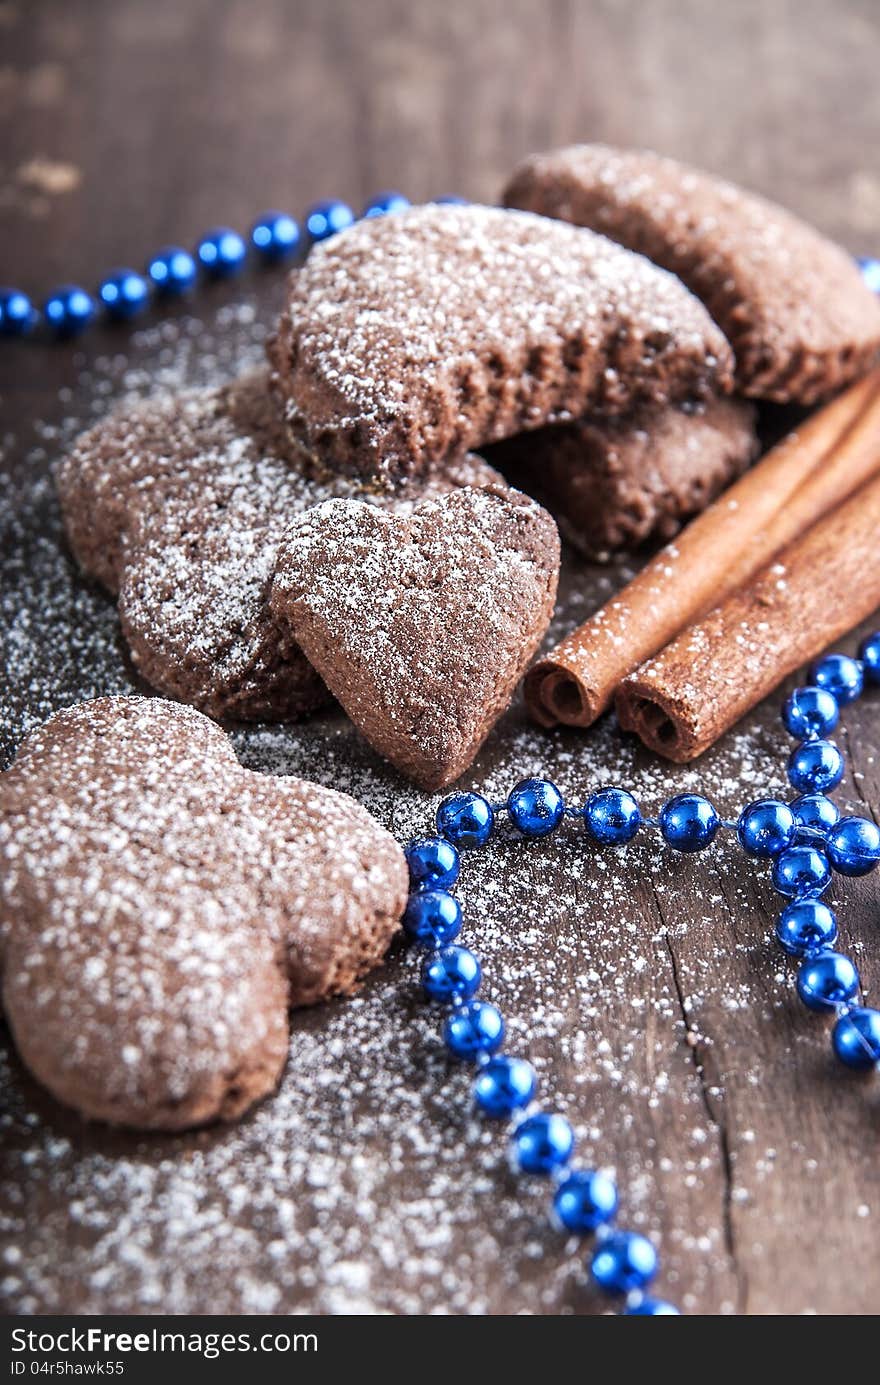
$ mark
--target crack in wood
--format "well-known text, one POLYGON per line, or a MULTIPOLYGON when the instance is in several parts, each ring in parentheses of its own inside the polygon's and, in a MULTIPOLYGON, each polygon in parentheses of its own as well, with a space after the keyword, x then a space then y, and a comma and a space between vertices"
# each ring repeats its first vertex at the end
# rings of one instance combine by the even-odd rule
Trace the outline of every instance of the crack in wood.
POLYGON ((670 961, 672 979, 701 1100, 709 1120, 716 1132, 723 1183, 721 1218, 725 1250, 730 1262, 736 1286, 736 1309, 738 1314, 746 1314, 748 1297, 748 1276, 740 1261, 733 1208, 733 1164, 729 1132, 724 1110, 713 1098, 710 1084, 706 1076, 707 1051, 696 1028, 691 1024, 687 1010, 678 961, 657 889, 652 880, 651 889, 670 961))

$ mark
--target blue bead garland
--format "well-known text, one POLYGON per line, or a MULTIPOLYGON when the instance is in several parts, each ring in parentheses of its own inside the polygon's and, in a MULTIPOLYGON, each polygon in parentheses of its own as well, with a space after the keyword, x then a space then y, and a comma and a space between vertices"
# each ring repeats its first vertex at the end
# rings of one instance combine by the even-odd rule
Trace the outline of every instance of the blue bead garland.
POLYGON ((578 1234, 587 1234, 612 1221, 616 1214, 618 1206, 618 1193, 613 1179, 605 1173, 589 1170, 576 1170, 567 1176, 557 1187, 553 1202, 553 1217, 563 1229, 578 1234))
POLYGON ((167 246, 160 250, 147 264, 147 274, 157 293, 169 296, 178 296, 188 291, 195 283, 197 275, 196 261, 190 253, 181 247, 167 246))
POLYGON ((21 290, 5 287, 0 289, 0 336, 9 337, 18 337, 26 335, 32 330, 36 320, 36 314, 30 299, 21 290))
POLYGON ((396 191, 386 191, 375 196, 366 203, 362 214, 363 218, 373 218, 405 210, 411 205, 408 199, 402 194, 396 191))
POLYGON ((443 1024, 443 1035, 447 1048, 454 1057, 467 1061, 475 1061, 479 1058, 494 1054, 503 1042, 505 1031, 503 1018, 497 1008, 488 1002, 473 1000, 454 1009, 443 1024))
POLYGON ((43 306, 43 316, 49 329, 58 337, 71 337, 79 335, 95 317, 96 309, 95 300, 81 287, 74 285, 65 285, 55 291, 46 301, 43 306))
POLYGON ((880 259, 868 257, 858 257, 857 262, 865 283, 874 292, 880 295, 880 259))
POLYGON ((520 1122, 515 1129, 511 1138, 511 1161, 517 1172, 541 1176, 550 1175, 567 1163, 575 1146, 574 1133, 568 1121, 560 1114, 539 1111, 520 1122))
POLYGON ((219 227, 209 232, 201 238, 196 247, 196 255, 205 272, 215 278, 229 278, 238 273, 243 267, 246 256, 245 242, 238 232, 229 227, 219 227))
POLYGON ((277 211, 264 213, 253 225, 250 232, 250 242, 261 258, 270 263, 275 263, 292 257, 298 250, 301 240, 301 232, 298 223, 286 213, 277 211))
POLYGON ((422 981, 426 995, 432 1000, 448 1003, 470 999, 478 990, 482 976, 480 964, 474 954, 464 947, 449 946, 427 958, 423 966, 422 981))
POLYGON ((839 810, 833 800, 822 794, 807 794, 797 797, 790 805, 795 822, 794 841, 810 841, 818 837, 824 837, 830 828, 836 824, 840 816, 839 810))
POLYGON ((595 841, 603 845, 623 845, 632 840, 643 821, 640 809, 634 797, 625 790, 617 787, 605 787, 591 794, 586 801, 583 811, 584 822, 588 835, 595 841))
MULTIPOLYGON (((149 307, 152 297, 170 299, 188 292, 196 283, 200 272, 210 279, 233 278, 243 269, 249 252, 266 265, 279 265, 353 224, 357 218, 349 205, 337 198, 313 204, 306 213, 303 226, 286 211, 273 210, 262 213, 251 226, 246 239, 232 227, 216 227, 200 238, 193 252, 172 244, 159 249, 146 263, 143 274, 130 268, 111 271, 101 279, 94 296, 77 285, 65 285, 55 289, 39 312, 25 293, 16 287, 0 287, 0 338, 21 338, 29 335, 42 322, 50 334, 59 339, 77 336, 103 312, 107 319, 119 322, 135 319, 149 307)), ((403 211, 412 203, 399 191, 383 191, 368 200, 361 217, 369 219, 403 211)), ((463 203, 465 199, 451 197, 436 200, 463 203)))
POLYGON ((658 1267, 658 1256, 653 1243, 644 1236, 636 1232, 615 1231, 603 1239, 594 1253, 590 1263, 590 1271, 594 1280, 599 1287, 611 1295, 623 1295, 646 1287, 655 1277, 658 1267))
POLYGON ((859 656, 862 663, 865 678, 875 684, 880 684, 880 632, 876 632, 863 641, 859 650, 859 656))
POLYGON ((835 1054, 844 1065, 855 1070, 865 1072, 875 1069, 880 1063, 880 1014, 877 1010, 860 1007, 850 1007, 842 1012, 835 1025, 832 1034, 832 1043, 835 1054))
POLYGON ((529 1105, 534 1097, 537 1085, 537 1077, 530 1063, 523 1059, 506 1056, 499 1056, 484 1064, 474 1083, 473 1091, 475 1103, 484 1114, 497 1118, 506 1117, 529 1105))
POLYGON ((511 792, 507 801, 507 811, 511 822, 525 837, 542 838, 553 832, 562 820, 565 808, 564 799, 555 785, 550 781, 532 778, 520 782, 511 792))
POLYGON ((791 808, 787 804, 771 799, 763 799, 748 805, 741 814, 738 822, 737 831, 740 844, 748 854, 761 858, 771 858, 777 856, 791 844, 796 830, 796 820, 791 808))
POLYGON ((826 793, 837 786, 842 778, 844 769, 843 757, 838 747, 832 742, 819 738, 804 741, 792 751, 788 764, 789 783, 800 793, 826 793))
POLYGON ((689 853, 708 848, 722 829, 732 830, 746 854, 769 865, 774 888, 787 900, 774 929, 783 952, 800 961, 796 992, 807 1009, 833 1014, 832 1051, 843 1066, 859 1073, 880 1068, 880 1011, 855 1004, 860 979, 853 960, 832 949, 839 931, 834 911, 820 899, 835 874, 862 875, 880 865, 880 829, 867 818, 843 817, 827 792, 839 783, 844 769, 842 753, 824 737, 837 725, 841 703, 851 702, 867 684, 880 683, 880 630, 862 643, 859 660, 828 655, 812 669, 813 683, 795 690, 784 702, 783 723, 799 742, 789 762, 788 777, 799 793, 790 804, 769 797, 746 805, 736 821, 722 821, 712 804, 698 793, 677 794, 661 807, 657 818, 645 817, 634 796, 619 786, 606 786, 589 793, 582 807, 568 805, 552 781, 537 777, 521 781, 500 805, 475 792, 458 791, 439 803, 435 836, 415 837, 406 850, 412 888, 403 923, 412 940, 429 949, 421 971, 426 998, 449 1007, 441 1033, 451 1056, 478 1065, 472 1089, 475 1109, 488 1119, 517 1121, 510 1137, 510 1162, 516 1173, 553 1179, 551 1219, 568 1235, 595 1235, 597 1243, 588 1265, 591 1281, 606 1294, 622 1299, 624 1316, 677 1315, 674 1304, 644 1292, 658 1271, 659 1259, 654 1243, 642 1234, 612 1227, 618 1211, 618 1189, 608 1173, 570 1166, 575 1144, 574 1130, 561 1113, 534 1108, 537 1075, 525 1057, 504 1053, 505 1021, 494 1004, 474 998, 483 978, 478 958, 467 948, 449 945, 462 927, 461 910, 450 891, 458 881, 462 852, 485 846, 500 828, 503 815, 519 837, 547 837, 568 817, 583 821, 585 835, 597 848, 625 846, 642 828, 656 827, 670 848, 689 853))
POLYGON ((667 844, 680 851, 689 853, 701 850, 712 843, 720 825, 720 820, 708 800, 697 794, 685 793, 674 796, 663 805, 659 817, 660 831, 667 844))
POLYGON ((149 287, 146 279, 132 269, 122 268, 114 271, 99 284, 98 295, 108 315, 113 318, 121 320, 132 318, 145 310, 149 302, 149 287))
POLYGON ((811 898, 792 902, 781 912, 776 927, 776 937, 783 949, 792 956, 804 957, 831 945, 837 937, 837 923, 833 911, 819 899, 811 898))
POLYGON ((841 819, 828 830, 825 846, 827 855, 834 869, 842 874, 853 877, 868 874, 880 861, 880 830, 873 821, 850 815, 841 819))
POLYGON ((844 955, 830 951, 823 951, 804 961, 798 973, 797 988, 799 997, 808 1008, 815 1010, 834 1010, 840 1005, 852 999, 858 991, 859 981, 858 971, 850 959, 844 955))
POLYGON ((355 218, 354 213, 348 204, 338 199, 331 199, 314 204, 307 212, 305 220, 306 229, 312 242, 319 242, 347 228, 354 223, 355 218))

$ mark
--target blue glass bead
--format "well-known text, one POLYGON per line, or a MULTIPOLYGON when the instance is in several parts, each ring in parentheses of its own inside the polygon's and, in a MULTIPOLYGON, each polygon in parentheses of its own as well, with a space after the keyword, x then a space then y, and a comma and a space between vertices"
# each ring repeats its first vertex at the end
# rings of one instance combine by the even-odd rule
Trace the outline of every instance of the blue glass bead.
POLYGON ((805 742, 794 749, 788 761, 788 778, 793 787, 800 793, 824 793, 837 786, 842 778, 844 769, 843 756, 835 744, 822 738, 805 742))
POLYGON ((232 277, 240 271, 244 264, 246 256, 246 248, 244 240, 234 229, 221 227, 213 229, 199 241, 196 247, 197 258, 207 273, 216 278, 232 277))
POLYGON ((183 294, 192 287, 196 279, 196 263, 192 255, 181 247, 169 246, 161 249, 147 264, 147 274, 158 292, 170 296, 183 294))
POLYGON ((27 335, 32 329, 36 320, 36 314, 28 296, 21 291, 13 288, 0 288, 0 337, 17 337, 27 335))
POLYGON ((712 842, 721 823, 712 805, 700 795, 685 793, 673 797, 662 807, 659 817, 660 829, 665 842, 679 851, 693 852, 703 849, 712 842))
POLYGON ((616 1231, 607 1236, 594 1252, 590 1265, 591 1274, 598 1287, 608 1294, 623 1295, 644 1287, 655 1277, 658 1267, 658 1258, 656 1250, 651 1241, 638 1233, 623 1231, 616 1231))
POLYGON ((468 199, 457 195, 453 195, 449 194, 440 196, 433 199, 433 203, 437 205, 469 205, 468 199))
POLYGON ((851 999, 857 993, 859 985, 859 975, 854 963, 845 955, 831 951, 824 951, 806 959, 798 972, 797 981, 798 994, 803 1003, 812 1010, 821 1011, 831 1009, 851 999))
POLYGON ((831 693, 839 705, 845 705, 859 698, 863 688, 863 674, 860 664, 849 656, 838 654, 831 654, 822 658, 813 666, 811 674, 813 683, 831 693))
POLYGON ((594 840, 603 845, 620 845, 629 842, 635 835, 643 821, 639 807, 633 796, 623 789, 611 786, 602 788, 589 795, 584 808, 584 820, 587 831, 594 840))
POLYGON ((649 1296, 644 1296, 637 1302, 624 1308, 623 1315, 636 1316, 680 1315, 680 1310, 670 1302, 649 1296))
POLYGON ((443 1025, 443 1037, 449 1051, 457 1058, 472 1062, 481 1056, 494 1054, 504 1041, 505 1026, 501 1014, 495 1006, 478 1000, 472 1000, 452 1011, 443 1025))
POLYGON ((518 1172, 545 1176, 564 1166, 570 1157, 574 1147, 574 1134, 568 1121, 559 1114, 540 1112, 523 1120, 516 1128, 511 1138, 511 1155, 513 1164, 518 1172))
POLYGON ((535 1095, 537 1080, 533 1066, 524 1059, 506 1056, 500 1056, 492 1059, 482 1067, 474 1082, 474 1099, 483 1114, 496 1118, 506 1117, 527 1106, 535 1095))
POLYGON ((618 1196, 616 1186, 612 1178, 601 1172, 589 1170, 576 1170, 568 1175, 558 1186, 553 1201, 553 1215, 562 1228, 577 1234, 586 1234, 613 1220, 618 1206, 618 1196))
POLYGON ((818 899, 803 899, 791 903, 783 910, 776 924, 776 936, 784 950, 791 956, 805 956, 828 947, 834 943, 837 935, 837 924, 834 912, 818 899))
POLYGON ((440 803, 436 816, 437 832, 460 850, 481 847, 489 840, 494 824, 494 813, 488 801, 479 794, 464 792, 449 796, 440 803))
POLYGON ((448 890, 457 882, 460 869, 460 857, 455 847, 443 837, 432 837, 424 836, 411 841, 405 851, 411 881, 414 888, 448 890))
POLYGON ((869 681, 880 684, 880 630, 865 639, 860 646, 859 655, 864 667, 864 674, 869 681))
POLYGON ((852 1069, 866 1071, 880 1063, 880 1012, 870 1008, 854 1007, 836 1021, 832 1034, 832 1042, 834 1051, 839 1060, 852 1069))
POLYGON ((408 198, 396 191, 385 191, 370 199, 364 207, 363 214, 364 218, 373 218, 407 209, 411 204, 408 198))
POLYGON ((776 891, 787 897, 801 899, 821 895, 831 882, 831 870, 827 858, 822 851, 808 844, 797 844, 788 848, 773 860, 772 881, 776 891))
POLYGON ((50 328, 59 336, 75 336, 82 332, 94 318, 96 310, 95 300, 84 289, 73 285, 67 285, 56 290, 46 301, 43 308, 44 317, 50 328))
POLYGON ((124 268, 115 270, 100 283, 98 291, 100 299, 109 316, 119 319, 128 319, 135 316, 144 310, 149 302, 149 289, 147 281, 143 276, 130 269, 124 268))
POLYGON ((737 832, 740 843, 748 854, 761 858, 773 858, 791 844, 795 829, 795 819, 791 809, 785 803, 771 799, 763 799, 750 804, 742 811, 738 821, 737 832))
POLYGON ((841 874, 852 877, 862 876, 873 870, 880 862, 880 830, 872 820, 856 816, 843 817, 829 832, 825 844, 825 850, 833 868, 841 874))
POLYGON ((309 209, 306 216, 306 227, 311 240, 315 242, 324 240, 353 224, 355 217, 353 211, 345 202, 338 200, 326 200, 316 204, 309 209))
POLYGON ((462 918, 460 906, 453 896, 441 890, 432 890, 411 894, 403 918, 403 926, 408 935, 419 944, 427 946, 436 946, 453 941, 461 930, 462 918))
POLYGON ((533 838, 543 838, 554 831, 564 815, 564 799, 557 787, 550 781, 531 777, 517 784, 511 792, 507 801, 508 814, 513 825, 525 836, 533 838))
POLYGON ((840 818, 839 810, 833 800, 822 794, 806 794, 798 797, 790 805, 796 822, 795 840, 811 840, 810 833, 820 832, 824 835, 840 818), (799 828, 808 829, 802 838, 799 833, 799 828))
POLYGON ((785 726, 790 733, 801 738, 805 738, 816 735, 825 736, 837 725, 839 718, 839 705, 833 694, 825 688, 816 686, 804 686, 794 690, 785 701, 782 714, 785 726))
POLYGON ((863 278, 868 287, 874 292, 880 294, 880 260, 868 257, 858 257, 858 264, 863 278))
POLYGON ((478 959, 465 947, 451 946, 426 959, 422 972, 422 981, 425 992, 430 999, 442 1002, 470 999, 477 991, 481 981, 481 968, 478 959))
POLYGON ((278 211, 270 211, 263 214, 253 225, 250 232, 251 244, 263 259, 269 262, 277 262, 293 256, 299 246, 301 237, 300 228, 295 219, 286 213, 278 211))

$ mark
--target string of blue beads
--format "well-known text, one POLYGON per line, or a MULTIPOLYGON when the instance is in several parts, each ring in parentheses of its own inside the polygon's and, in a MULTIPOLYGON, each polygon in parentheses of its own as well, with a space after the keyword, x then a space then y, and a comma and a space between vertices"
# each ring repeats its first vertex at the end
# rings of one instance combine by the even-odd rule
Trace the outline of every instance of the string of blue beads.
MULTIPOLYGON (((176 298, 193 289, 200 269, 209 278, 224 279, 236 276, 246 264, 249 243, 231 227, 214 227, 199 240, 192 253, 181 246, 167 245, 148 261, 143 274, 131 268, 116 268, 100 281, 95 296, 77 284, 65 284, 55 289, 44 302, 41 313, 21 289, 0 286, 0 338, 24 338, 42 323, 58 339, 77 337, 96 319, 102 307, 107 318, 119 322, 139 317, 155 297, 176 298)), ((263 263, 277 266, 348 226, 358 219, 350 206, 337 198, 315 203, 304 215, 304 228, 288 213, 276 210, 263 213, 251 227, 248 240, 253 251, 263 263)), ((360 215, 372 218, 403 210, 411 204, 399 191, 384 191, 369 200, 360 215)), ((861 256, 856 260, 867 286, 880 294, 880 260, 861 256)), ((453 195, 434 199, 439 203, 463 203, 465 199, 453 195)))
MULTIPOLYGON (((77 284, 65 284, 51 292, 40 312, 25 293, 16 288, 0 288, 0 337, 19 338, 30 335, 41 323, 58 339, 78 336, 96 319, 101 309, 109 320, 128 321, 141 315, 155 297, 172 298, 188 293, 196 283, 200 272, 209 279, 228 279, 242 272, 250 250, 265 265, 279 265, 354 223, 357 215, 348 204, 336 198, 314 204, 305 214, 303 227, 288 213, 275 210, 264 213, 254 223, 246 239, 231 227, 215 227, 200 238, 192 252, 176 244, 163 247, 147 262, 143 274, 129 267, 116 268, 102 279, 94 295, 77 284)), ((362 217, 372 218, 403 210, 411 204, 399 191, 385 191, 370 199, 362 210, 362 217)), ((437 201, 461 201, 457 198, 442 198, 437 201)))
POLYGON ((484 975, 477 955, 456 942, 462 927, 462 910, 452 891, 459 877, 462 854, 487 845, 502 813, 523 838, 537 840, 551 835, 566 817, 582 820, 588 837, 599 846, 624 846, 645 826, 656 827, 669 847, 688 854, 707 848, 721 829, 732 829, 746 854, 770 863, 774 887, 788 901, 776 924, 776 936, 785 953, 800 960, 796 992, 808 1010, 835 1014, 832 1049, 843 1065, 862 1072, 880 1065, 880 1012, 855 1004, 860 975, 851 959, 831 949, 838 935, 835 914, 820 898, 835 872, 849 877, 866 874, 880 863, 880 831, 870 819, 842 816, 828 794, 840 782, 844 766, 841 751, 826 738, 839 722, 840 708, 857 699, 867 682, 880 685, 880 630, 863 642, 857 659, 830 654, 813 665, 810 684, 796 689, 785 701, 782 721, 798 742, 788 761, 788 779, 798 794, 790 804, 770 797, 747 804, 735 821, 724 821, 705 797, 695 793, 677 794, 665 803, 656 818, 645 818, 633 794, 612 785, 592 792, 581 807, 567 806, 557 786, 547 779, 528 778, 515 786, 504 803, 492 803, 479 793, 463 792, 446 797, 437 809, 435 835, 415 838, 405 850, 412 884, 403 924, 410 939, 427 951, 420 976, 426 998, 449 1008, 442 1026, 442 1039, 451 1057, 477 1065, 472 1091, 476 1108, 485 1118, 512 1120, 509 1155, 515 1172, 553 1180, 552 1220, 560 1230, 597 1239, 588 1263, 591 1280, 601 1291, 622 1302, 624 1315, 677 1315, 675 1305, 645 1293, 660 1269, 657 1249, 646 1235, 614 1227, 619 1201, 615 1181, 604 1171, 570 1167, 576 1135, 564 1115, 533 1107, 538 1086, 535 1070, 524 1057, 504 1053, 505 1023, 497 1006, 476 997, 484 975))

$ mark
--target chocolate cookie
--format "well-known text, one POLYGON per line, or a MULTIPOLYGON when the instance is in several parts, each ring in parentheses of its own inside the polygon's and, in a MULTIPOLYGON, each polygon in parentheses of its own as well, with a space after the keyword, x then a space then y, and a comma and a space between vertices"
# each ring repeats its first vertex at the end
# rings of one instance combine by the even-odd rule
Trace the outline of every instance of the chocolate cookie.
POLYGON ((409 517, 394 516, 352 501, 331 500, 293 523, 279 554, 271 601, 274 616, 288 627, 371 745, 425 789, 437 789, 455 780, 470 764, 492 726, 505 709, 548 624, 555 597, 559 564, 559 536, 550 516, 526 496, 502 486, 464 490, 420 505, 409 517))
POLYGON ((407 873, 403 854, 391 836, 353 799, 316 784, 244 770, 222 730, 196 711, 162 699, 102 698, 63 711, 26 739, 12 768, 0 778, 0 938, 5 1012, 24 1063, 59 1099, 91 1117, 143 1128, 179 1129, 219 1118, 232 1120, 275 1087, 289 1048, 287 1009, 348 991, 384 954, 406 901, 407 873))
POLYGON ((734 348, 738 386, 751 397, 808 405, 864 373, 880 351, 880 302, 864 283, 854 262, 842 249, 790 213, 763 198, 676 161, 650 152, 620 150, 600 145, 581 145, 530 158, 517 169, 504 191, 505 205, 537 212, 601 232, 677 275, 703 302, 734 348))
POLYGON ((291 518, 335 495, 351 496, 406 512, 420 496, 499 479, 481 459, 468 457, 420 482, 397 488, 368 487, 354 479, 316 473, 287 432, 264 372, 218 388, 168 396, 111 416, 82 436, 58 470, 57 481, 69 542, 81 566, 118 596, 123 631, 135 665, 150 684, 219 718, 279 720, 300 715, 327 700, 327 690, 296 644, 271 618, 266 602, 280 536, 291 518))
POLYGON ((524 430, 599 410, 617 415, 641 403, 663 404, 728 388, 733 368, 729 347, 700 304, 673 278, 601 237, 525 214, 487 207, 430 205, 362 222, 314 248, 305 266, 292 275, 287 305, 269 353, 291 427, 310 453, 348 471, 388 477, 422 472, 443 459, 524 430))
POLYGON ((641 412, 634 418, 557 426, 518 436, 489 450, 489 459, 516 485, 543 502, 553 514, 564 537, 588 555, 600 558, 619 548, 632 548, 652 537, 670 539, 686 519, 702 510, 754 460, 758 453, 754 407, 737 399, 716 399, 699 409, 686 411, 676 407, 641 412))

